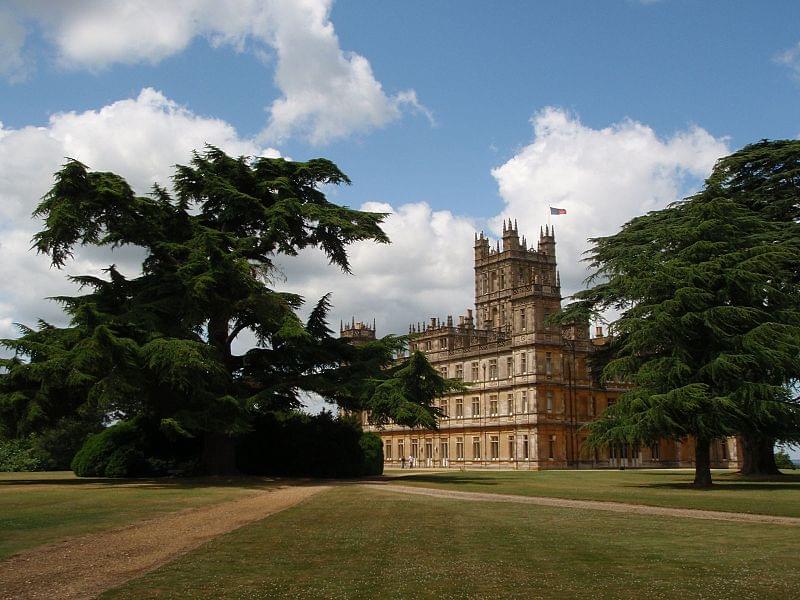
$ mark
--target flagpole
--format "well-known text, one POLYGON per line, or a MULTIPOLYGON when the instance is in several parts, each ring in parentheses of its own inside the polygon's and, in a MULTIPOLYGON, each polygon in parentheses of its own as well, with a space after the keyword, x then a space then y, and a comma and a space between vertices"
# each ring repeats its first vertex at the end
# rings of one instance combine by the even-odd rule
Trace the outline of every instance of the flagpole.
POLYGON ((551 217, 552 211, 550 207, 548 205, 547 220, 548 228, 552 227, 551 226, 551 217))

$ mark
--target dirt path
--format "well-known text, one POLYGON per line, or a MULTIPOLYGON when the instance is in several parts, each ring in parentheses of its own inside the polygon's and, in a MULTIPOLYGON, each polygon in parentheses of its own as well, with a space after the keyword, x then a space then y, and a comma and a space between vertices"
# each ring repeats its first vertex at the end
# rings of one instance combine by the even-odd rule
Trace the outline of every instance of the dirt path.
POLYGON ((94 598, 102 592, 148 572, 194 549, 211 539, 290 507, 327 488, 323 485, 284 485, 244 498, 207 507, 176 512, 121 528, 83 536, 29 550, 0 562, 0 596, 3 600, 37 598, 52 600, 94 598))
POLYGON ((559 498, 456 491, 449 490, 378 483, 363 484, 363 485, 392 492, 460 500, 528 504, 555 507, 596 510, 643 515, 651 515, 740 522, 775 524, 800 526, 800 518, 757 514, 661 507, 636 504, 586 500, 575 500, 559 498))

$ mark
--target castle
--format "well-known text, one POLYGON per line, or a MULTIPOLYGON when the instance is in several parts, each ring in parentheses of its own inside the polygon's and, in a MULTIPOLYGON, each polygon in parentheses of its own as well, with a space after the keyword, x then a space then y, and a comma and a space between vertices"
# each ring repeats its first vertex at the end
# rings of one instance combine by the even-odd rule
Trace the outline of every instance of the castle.
MULTIPOLYGON (((620 446, 593 450, 585 444, 587 433, 580 428, 603 412, 625 389, 622 385, 602 385, 588 358, 608 341, 599 326, 591 337, 588 327, 551 325, 548 317, 561 309, 560 275, 557 269, 555 231, 549 225, 542 229, 535 249, 529 248, 524 236, 520 239, 516 222, 504 222, 502 240, 493 245, 482 232, 474 240, 475 314, 470 308, 455 324, 451 315, 443 322, 437 318, 409 326, 410 349, 422 351, 443 376, 462 380, 468 390, 438 399, 443 414, 437 431, 414 429, 391 424, 379 429, 369 424, 368 415, 363 415, 364 429, 377 432, 383 440, 386 467, 399 467, 412 458, 417 466, 444 468, 483 468, 538 469, 692 466, 694 458, 693 440, 661 440, 649 447, 620 446)), ((731 439, 711 447, 713 467, 736 467, 738 454, 735 440, 731 439)), ((375 328, 354 321, 340 327, 340 334, 358 343, 375 338, 375 328)))

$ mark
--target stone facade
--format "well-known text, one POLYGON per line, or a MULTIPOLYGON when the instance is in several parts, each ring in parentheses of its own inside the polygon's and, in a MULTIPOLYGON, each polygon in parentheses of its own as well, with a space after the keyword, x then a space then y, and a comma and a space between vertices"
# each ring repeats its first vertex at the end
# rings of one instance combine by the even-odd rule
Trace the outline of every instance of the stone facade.
MULTIPOLYGON (((694 456, 693 441, 674 442, 665 439, 650 447, 621 447, 597 450, 587 448, 582 426, 596 417, 624 391, 623 385, 601 386, 597 375, 590 370, 589 355, 607 342, 600 327, 590 336, 589 328, 550 326, 547 318, 561 309, 560 277, 557 269, 555 233, 549 226, 542 229, 535 249, 528 247, 524 237, 520 240, 516 223, 504 223, 503 238, 493 246, 484 234, 476 235, 474 247, 475 307, 455 322, 450 316, 443 322, 436 318, 409 327, 411 349, 421 350, 444 376, 462 380, 469 390, 441 398, 439 405, 445 415, 437 432, 390 425, 376 430, 364 415, 364 429, 376 431, 383 438, 386 467, 407 466, 412 457, 416 467, 538 469, 692 466, 694 456)), ((737 449, 734 439, 711 449, 714 467, 736 466, 737 449)), ((356 322, 341 328, 341 336, 357 339, 376 332, 356 322)))

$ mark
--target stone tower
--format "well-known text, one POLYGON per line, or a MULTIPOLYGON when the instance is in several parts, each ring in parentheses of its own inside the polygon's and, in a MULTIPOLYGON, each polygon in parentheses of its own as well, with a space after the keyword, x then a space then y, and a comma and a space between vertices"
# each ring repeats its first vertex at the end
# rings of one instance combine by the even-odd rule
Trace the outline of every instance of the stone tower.
POLYGON ((475 237, 475 302, 478 326, 483 329, 491 329, 509 333, 524 330, 534 331, 534 323, 542 325, 546 317, 560 309, 560 282, 556 267, 555 239, 554 232, 549 226, 541 230, 537 249, 529 248, 524 237, 520 240, 516 223, 509 220, 503 224, 502 248, 499 240, 495 247, 490 247, 489 240, 481 233, 475 237))
POLYGON ((340 337, 347 339, 354 345, 360 345, 376 340, 376 330, 374 318, 371 329, 369 325, 362 322, 356 322, 354 316, 349 324, 340 323, 340 337))

